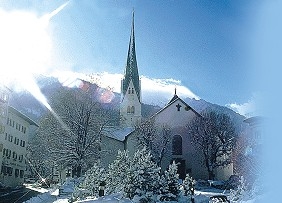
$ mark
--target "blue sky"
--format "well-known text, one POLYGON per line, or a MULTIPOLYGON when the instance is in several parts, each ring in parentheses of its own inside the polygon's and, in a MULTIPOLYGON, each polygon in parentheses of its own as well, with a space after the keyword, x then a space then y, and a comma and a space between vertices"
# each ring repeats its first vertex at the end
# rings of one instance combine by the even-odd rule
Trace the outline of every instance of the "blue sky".
MULTIPOLYGON (((194 96, 216 104, 225 105, 236 109, 249 107, 259 89, 252 80, 256 69, 253 58, 259 24, 259 17, 261 13, 262 1, 258 0, 252 0, 248 1, 240 0, 233 1, 229 0, 215 1, 206 0, 200 1, 194 0, 138 1, 122 0, 94 1, 88 0, 28 1, 0 0, 0 6, 6 13, 18 10, 33 13, 38 19, 50 13, 62 5, 67 3, 62 10, 50 17, 46 30, 52 43, 52 49, 48 63, 49 68, 45 68, 44 71, 57 70, 91 74, 104 72, 115 75, 120 78, 125 66, 131 26, 133 7, 135 11, 135 30, 137 59, 139 70, 139 74, 145 77, 142 84, 143 91, 151 91, 151 97, 155 92, 148 87, 144 81, 152 80, 161 82, 160 88, 165 88, 166 100, 173 96, 175 86, 184 93, 180 96, 194 96)), ((120 87, 119 78, 114 86, 120 87)), ((149 102, 151 101, 144 94, 143 98, 149 102)))

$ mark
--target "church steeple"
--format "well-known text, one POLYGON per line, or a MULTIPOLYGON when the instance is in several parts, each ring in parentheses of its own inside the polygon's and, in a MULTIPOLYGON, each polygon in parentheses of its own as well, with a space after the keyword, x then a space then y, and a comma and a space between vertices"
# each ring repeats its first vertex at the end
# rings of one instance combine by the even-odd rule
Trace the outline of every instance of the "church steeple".
POLYGON ((132 17, 132 24, 130 38, 128 51, 126 65, 124 75, 124 77, 121 82, 121 91, 122 97, 120 107, 120 114, 124 123, 126 127, 134 126, 137 122, 141 120, 141 85, 138 72, 138 68, 137 64, 135 48, 134 22, 134 12, 133 10, 132 17))
POLYGON ((130 38, 128 51, 127 60, 122 86, 122 90, 123 98, 125 95, 128 88, 131 80, 132 82, 137 95, 139 101, 141 102, 140 88, 140 84, 138 70, 136 57, 135 44, 134 25, 134 12, 133 10, 132 17, 132 22, 131 33, 130 38))

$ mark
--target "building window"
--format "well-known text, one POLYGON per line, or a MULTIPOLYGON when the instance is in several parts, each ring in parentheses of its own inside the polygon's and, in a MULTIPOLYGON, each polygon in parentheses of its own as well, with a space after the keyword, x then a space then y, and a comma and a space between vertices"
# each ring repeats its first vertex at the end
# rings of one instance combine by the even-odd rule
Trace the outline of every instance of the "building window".
POLYGON ((4 117, 6 116, 6 112, 5 108, 0 106, 0 115, 4 117))
POLYGON ((20 170, 20 178, 23 178, 24 176, 24 171, 22 170, 20 170))
POLYGON ((17 178, 19 175, 19 169, 15 169, 15 177, 17 178))
POLYGON ((9 160, 11 156, 11 150, 10 149, 6 149, 6 156, 9 160))
POLYGON ((128 89, 128 94, 131 94, 131 88, 128 89))
POLYGON ((8 100, 8 95, 5 93, 1 93, 1 97, 0 98, 1 102, 7 102, 8 100))
POLYGON ((6 153, 6 149, 4 147, 3 152, 3 157, 4 157, 6 153))
POLYGON ((19 162, 22 162, 23 160, 23 155, 20 155, 19 158, 19 162))
POLYGON ((13 136, 9 134, 8 139, 10 142, 13 142, 13 136))
POLYGON ((12 157, 15 161, 17 159, 17 155, 16 152, 13 152, 12 157))
POLYGON ((134 88, 132 88, 132 94, 134 94, 134 88))
POLYGON ((131 113, 134 114, 135 112, 135 107, 133 105, 131 108, 131 113))
POLYGON ((9 176, 12 176, 13 168, 11 167, 7 167, 7 172, 9 176))
POLYGON ((129 105, 127 108, 127 113, 130 113, 131 110, 129 105))
POLYGON ((175 135, 174 137, 173 135, 172 146, 172 155, 182 155, 182 137, 179 135, 175 135))
POLYGON ((2 174, 7 175, 7 167, 3 165, 2 165, 1 169, 1 173, 4 173, 2 174))
POLYGON ((23 140, 20 141, 20 146, 25 147, 25 141, 23 140))

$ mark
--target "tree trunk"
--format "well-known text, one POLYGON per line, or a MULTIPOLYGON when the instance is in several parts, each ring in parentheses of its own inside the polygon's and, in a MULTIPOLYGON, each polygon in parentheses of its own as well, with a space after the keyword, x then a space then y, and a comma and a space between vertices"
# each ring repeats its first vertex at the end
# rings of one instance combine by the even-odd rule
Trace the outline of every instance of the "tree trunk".
POLYGON ((208 170, 209 178, 209 180, 214 180, 215 176, 214 172, 212 171, 214 170, 208 170))
POLYGON ((76 166, 73 170, 73 172, 72 176, 75 177, 76 176, 77 177, 81 177, 82 169, 83 168, 79 165, 80 166, 76 166))

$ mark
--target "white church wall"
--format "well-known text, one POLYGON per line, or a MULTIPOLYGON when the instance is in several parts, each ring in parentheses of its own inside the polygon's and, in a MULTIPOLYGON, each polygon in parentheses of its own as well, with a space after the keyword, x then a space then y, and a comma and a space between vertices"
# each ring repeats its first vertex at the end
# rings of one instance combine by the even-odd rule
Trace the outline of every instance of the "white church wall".
POLYGON ((134 153, 135 152, 139 149, 138 146, 138 141, 137 136, 140 136, 135 132, 134 132, 128 136, 126 140, 126 150, 128 150, 129 157, 130 156, 132 157, 134 153))
POLYGON ((124 150, 124 144, 122 141, 105 136, 102 137, 101 154, 101 164, 106 168, 107 168, 109 164, 113 162, 116 158, 118 150, 124 150))
POLYGON ((189 122, 195 115, 195 113, 190 109, 187 110, 187 105, 182 102, 181 100, 176 100, 178 101, 174 102, 170 105, 161 110, 156 116, 155 119, 157 123, 165 123, 172 127, 181 126, 186 126, 189 122), (177 106, 178 105, 182 106, 180 107, 179 108, 179 112, 177 106))

